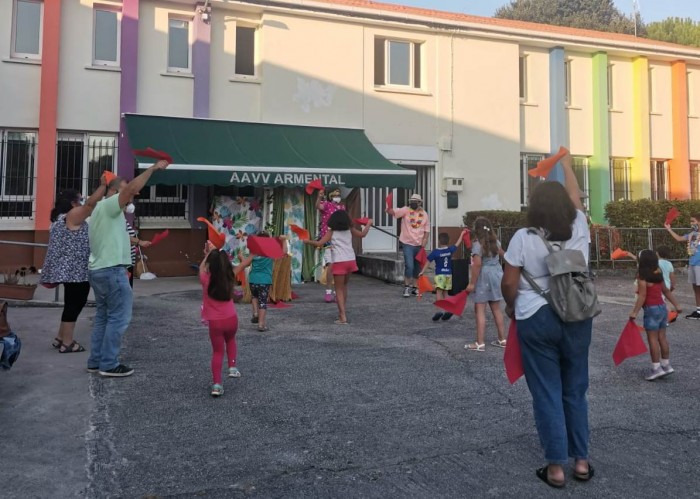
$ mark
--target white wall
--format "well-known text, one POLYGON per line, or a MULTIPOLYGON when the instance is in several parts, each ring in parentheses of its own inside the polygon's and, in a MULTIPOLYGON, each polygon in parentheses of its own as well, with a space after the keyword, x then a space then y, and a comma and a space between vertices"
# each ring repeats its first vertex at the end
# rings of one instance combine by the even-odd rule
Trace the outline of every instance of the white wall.
POLYGON ((673 127, 672 104, 672 73, 670 63, 650 62, 650 93, 655 94, 650 96, 650 112, 651 158, 656 159, 673 159, 673 127))

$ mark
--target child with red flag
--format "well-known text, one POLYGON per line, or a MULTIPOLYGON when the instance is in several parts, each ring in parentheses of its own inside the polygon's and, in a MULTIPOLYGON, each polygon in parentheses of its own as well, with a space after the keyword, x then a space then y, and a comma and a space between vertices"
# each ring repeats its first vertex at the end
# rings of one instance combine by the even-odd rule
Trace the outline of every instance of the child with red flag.
POLYGON ((471 278, 467 290, 471 295, 475 305, 476 327, 476 342, 465 344, 465 349, 472 351, 484 352, 485 348, 486 304, 491 309, 497 329, 498 339, 490 344, 502 348, 506 346, 504 319, 501 307, 503 296, 500 288, 503 275, 500 258, 504 253, 491 223, 487 218, 479 217, 474 221, 474 232, 476 239, 472 246, 472 253, 471 278))
MULTIPOLYGON (((458 250, 456 245, 449 245, 449 234, 443 232, 438 234, 438 247, 429 254, 418 276, 422 276, 431 262, 435 262, 435 272, 434 281, 436 290, 437 300, 442 300, 446 298, 448 293, 452 288, 452 255, 458 250)), ((433 315, 432 320, 437 322, 441 319, 445 321, 449 320, 453 314, 449 312, 438 312, 433 315)), ((459 235, 458 242, 464 237, 466 230, 463 230, 459 235)))
POLYGON ((675 298, 664 282, 663 274, 659 267, 659 259, 653 250, 643 250, 640 254, 638 261, 638 270, 637 279, 638 285, 636 302, 630 314, 630 319, 635 320, 640 309, 644 309, 644 327, 646 331, 652 363, 652 370, 645 379, 651 381, 674 372, 669 359, 670 353, 666 335, 666 329, 668 317, 668 311, 663 299, 664 295, 671 302, 677 312, 681 311, 675 298))
POLYGON ((690 217, 691 232, 682 236, 679 235, 672 229, 668 217, 664 226, 674 239, 679 242, 683 242, 687 244, 687 253, 689 257, 688 276, 688 282, 692 285, 694 293, 696 305, 696 309, 690 314, 686 316, 686 319, 696 320, 700 320, 700 213, 690 217))
MULTIPOLYGON (((342 203, 341 192, 339 188, 335 188, 331 190, 326 200, 325 190, 321 186, 316 203, 316 209, 320 212, 321 218, 319 224, 319 236, 317 240, 322 240, 328 231, 328 222, 331 216, 337 211, 347 209, 342 203)), ((324 300, 327 304, 335 300, 334 292, 332 288, 333 284, 332 277, 327 280, 327 287, 324 300)), ((322 251, 323 267, 325 268, 332 263, 331 256, 331 252, 327 244, 322 251)))

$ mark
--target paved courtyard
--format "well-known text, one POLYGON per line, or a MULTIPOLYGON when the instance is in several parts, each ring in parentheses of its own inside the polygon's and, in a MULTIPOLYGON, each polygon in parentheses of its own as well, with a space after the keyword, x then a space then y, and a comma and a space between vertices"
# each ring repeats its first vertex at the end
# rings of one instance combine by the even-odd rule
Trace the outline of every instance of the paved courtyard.
MULTIPOLYGON (((213 400, 208 393, 210 346, 205 327, 198 321, 200 297, 194 278, 137 282, 138 298, 123 352, 124 360, 137 369, 134 377, 106 380, 83 372, 87 354, 57 355, 49 345, 61 313, 57 308, 12 308, 10 321, 25 343, 22 355, 13 371, 0 374, 0 419, 2 423, 3 461, 0 471, 1 497, 127 497, 551 497, 700 497, 697 463, 700 458, 700 323, 680 319, 669 331, 675 375, 649 384, 642 378, 650 360, 643 355, 614 368, 610 354, 630 308, 633 293, 631 278, 600 278, 598 287, 604 302, 604 314, 595 322, 590 363, 591 457, 598 474, 588 485, 570 481, 564 491, 549 490, 533 473, 543 463, 524 379, 510 387, 503 372, 502 350, 491 346, 483 353, 466 352, 462 346, 474 337, 473 311, 445 323, 432 323, 433 296, 421 300, 401 298, 401 288, 358 276, 350 283, 349 326, 335 326, 336 306, 320 302, 323 290, 314 284, 297 287, 300 299, 287 309, 272 309, 269 314, 270 332, 258 333, 249 322, 250 306, 239 306, 239 365, 244 377, 225 381, 226 394, 213 400)), ((87 309, 80 321, 77 338, 87 345, 93 309, 87 309)), ((687 311, 692 303, 684 283, 678 296, 687 311)), ((487 340, 496 337, 491 320, 487 340)))

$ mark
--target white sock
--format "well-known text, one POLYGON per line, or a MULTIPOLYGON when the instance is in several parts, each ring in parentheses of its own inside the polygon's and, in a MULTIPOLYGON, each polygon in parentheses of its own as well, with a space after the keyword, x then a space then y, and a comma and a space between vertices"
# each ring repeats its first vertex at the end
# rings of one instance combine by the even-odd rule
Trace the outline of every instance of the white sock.
POLYGON ((696 312, 700 313, 700 307, 696 307, 696 312))
POLYGON ((660 363, 656 363, 652 362, 652 366, 653 370, 658 370, 656 369, 660 368, 660 363))
POLYGON ((664 367, 668 367, 670 364, 670 363, 669 359, 663 359, 662 357, 660 364, 660 365, 664 367))

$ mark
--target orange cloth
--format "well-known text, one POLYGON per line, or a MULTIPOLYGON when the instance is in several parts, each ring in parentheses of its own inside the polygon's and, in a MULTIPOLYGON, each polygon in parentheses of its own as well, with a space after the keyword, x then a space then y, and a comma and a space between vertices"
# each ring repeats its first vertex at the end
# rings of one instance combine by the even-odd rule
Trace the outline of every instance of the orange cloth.
POLYGON ((200 217, 196 220, 206 224, 208 229, 208 237, 209 241, 213 244, 216 249, 221 249, 225 244, 225 235, 219 233, 209 220, 203 217, 200 217))
POLYGON ((533 177, 542 177, 546 178, 559 160, 561 159, 569 152, 568 149, 562 146, 558 152, 554 155, 547 158, 537 163, 536 168, 528 171, 528 174, 533 177))
POLYGON ((305 241, 311 240, 310 239, 310 235, 309 231, 297 225, 293 224, 289 224, 291 230, 298 236, 300 240, 305 241))
POLYGON ((624 258, 628 257, 628 252, 620 248, 616 248, 613 252, 611 256, 612 259, 615 260, 624 258))

